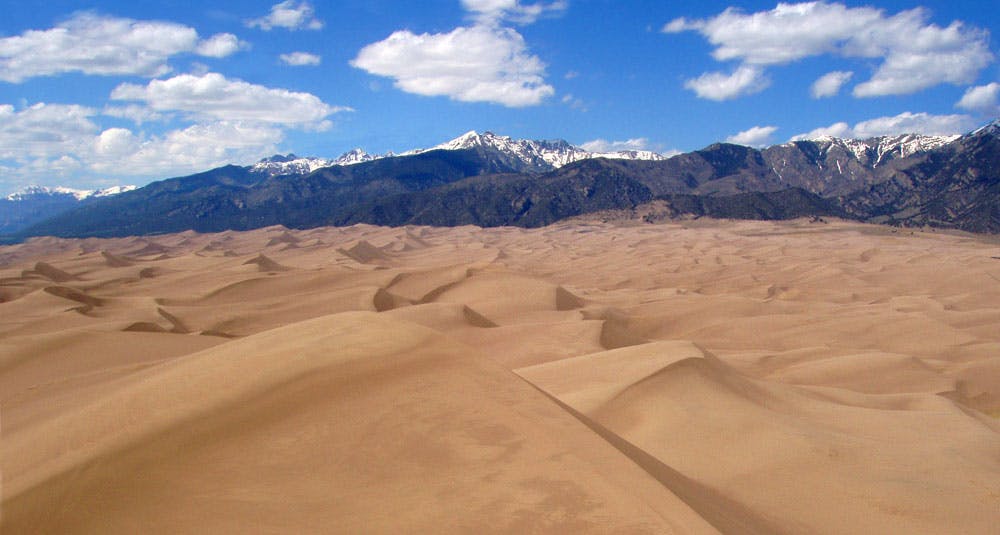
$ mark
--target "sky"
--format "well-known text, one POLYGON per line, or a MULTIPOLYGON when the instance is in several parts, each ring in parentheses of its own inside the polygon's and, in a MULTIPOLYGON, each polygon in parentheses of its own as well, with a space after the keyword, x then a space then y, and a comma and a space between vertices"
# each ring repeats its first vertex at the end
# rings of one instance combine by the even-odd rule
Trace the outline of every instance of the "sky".
POLYGON ((761 2, 756 1, 520 0, 435 0, 241 1, 117 0, 27 2, 0 0, 0 171, 0 194, 33 184, 91 189, 185 175, 230 163, 245 165, 274 153, 334 157, 358 146, 374 154, 432 146, 473 130, 529 139, 563 139, 592 150, 646 149, 669 155, 725 141, 757 147, 821 135, 858 138, 903 133, 941 135, 967 132, 1000 116, 1000 2, 984 0, 761 2))

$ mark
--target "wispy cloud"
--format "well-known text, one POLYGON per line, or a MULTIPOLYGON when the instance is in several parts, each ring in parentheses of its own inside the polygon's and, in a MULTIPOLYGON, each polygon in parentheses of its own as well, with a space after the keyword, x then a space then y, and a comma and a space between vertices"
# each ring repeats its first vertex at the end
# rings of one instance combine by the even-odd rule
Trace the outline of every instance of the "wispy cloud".
POLYGON ((525 4, 517 0, 462 0, 463 7, 472 14, 477 22, 487 24, 497 24, 503 21, 513 22, 519 24, 531 24, 543 16, 560 14, 568 8, 568 2, 564 0, 558 0, 548 3, 540 2, 533 4, 525 4))
POLYGON ((287 0, 272 6, 268 15, 247 21, 247 27, 258 28, 265 31, 269 31, 275 28, 283 28, 287 30, 321 30, 324 26, 324 22, 315 17, 315 11, 312 5, 308 1, 296 2, 292 0, 287 0))
POLYGON ((284 64, 292 66, 315 66, 321 64, 321 58, 319 55, 303 52, 291 52, 293 53, 281 54, 279 57, 284 64))

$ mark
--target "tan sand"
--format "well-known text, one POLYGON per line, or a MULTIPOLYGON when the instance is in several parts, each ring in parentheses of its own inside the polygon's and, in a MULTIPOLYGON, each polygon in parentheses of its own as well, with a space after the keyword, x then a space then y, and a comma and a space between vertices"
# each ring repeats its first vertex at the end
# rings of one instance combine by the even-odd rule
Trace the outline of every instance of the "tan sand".
POLYGON ((915 232, 849 223, 689 221, 644 226, 579 220, 535 230, 356 226, 298 231, 277 227, 244 232, 85 240, 40 239, 0 249, 0 530, 4 533, 357 532, 624 533, 996 533, 1000 510, 1000 242, 992 238, 952 233, 915 232))

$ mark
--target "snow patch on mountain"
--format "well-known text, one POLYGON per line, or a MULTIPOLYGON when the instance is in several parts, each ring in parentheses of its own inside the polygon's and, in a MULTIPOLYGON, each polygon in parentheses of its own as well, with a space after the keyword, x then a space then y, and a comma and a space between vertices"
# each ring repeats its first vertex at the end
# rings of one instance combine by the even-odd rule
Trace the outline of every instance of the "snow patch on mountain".
POLYGON ((904 158, 919 153, 930 151, 949 144, 962 137, 961 135, 941 136, 929 136, 914 134, 904 134, 892 136, 880 136, 862 140, 838 138, 830 136, 822 136, 807 140, 818 144, 823 154, 829 153, 833 148, 839 148, 853 155, 856 160, 874 167, 891 158, 904 158))
POLYGON ((30 185, 21 189, 6 196, 6 200, 11 201, 23 201, 35 198, 59 196, 73 196, 78 202, 93 197, 106 197, 134 190, 138 187, 134 185, 125 185, 93 190, 84 190, 65 187, 61 186, 51 187, 35 185, 30 185))
POLYGON ((334 166, 345 166, 374 160, 394 155, 391 153, 376 155, 369 154, 360 148, 355 148, 334 159, 315 157, 299 157, 294 154, 276 155, 265 158, 250 166, 250 171, 270 176, 291 175, 303 175, 308 174, 318 169, 334 166))
POLYGON ((428 149, 413 151, 415 153, 423 152, 427 150, 457 150, 478 147, 492 148, 504 153, 515 156, 522 161, 533 165, 542 161, 555 169, 577 161, 593 158, 602 158, 636 160, 663 160, 667 157, 651 151, 631 150, 599 153, 591 152, 562 140, 526 140, 497 135, 491 132, 479 133, 475 131, 470 131, 456 138, 428 149))
POLYGON ((370 154, 359 148, 347 152, 335 159, 312 157, 300 157, 293 154, 270 156, 249 167, 251 171, 269 176, 290 175, 305 175, 323 167, 351 165, 394 156, 410 156, 434 150, 461 150, 479 147, 491 148, 518 159, 529 166, 544 168, 558 168, 576 161, 592 158, 604 158, 634 160, 663 160, 667 157, 651 151, 639 150, 628 150, 612 152, 591 152, 561 140, 522 140, 487 132, 481 133, 470 131, 456 138, 432 147, 414 149, 401 153, 370 154))
POLYGON ((1000 135, 1000 118, 998 118, 978 129, 969 134, 970 136, 993 135, 1000 135))

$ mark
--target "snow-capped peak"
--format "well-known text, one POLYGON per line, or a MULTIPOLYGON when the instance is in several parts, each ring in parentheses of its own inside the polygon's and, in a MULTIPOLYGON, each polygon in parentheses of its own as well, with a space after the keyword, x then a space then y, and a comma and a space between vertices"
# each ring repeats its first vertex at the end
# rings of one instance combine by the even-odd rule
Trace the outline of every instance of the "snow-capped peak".
POLYGON ((545 170, 559 167, 580 160, 599 157, 604 158, 638 160, 662 160, 667 158, 653 151, 633 150, 613 152, 593 153, 562 140, 524 140, 498 135, 488 131, 481 133, 471 130, 455 138, 427 149, 414 149, 399 154, 389 153, 372 155, 359 148, 353 149, 334 159, 310 157, 299 157, 293 154, 271 156, 263 159, 250 167, 251 171, 271 176, 288 175, 305 175, 323 167, 351 165, 394 156, 410 156, 434 150, 461 150, 479 147, 490 148, 518 159, 530 168, 545 170))
POLYGON ((123 185, 119 186, 113 186, 108 188, 100 189, 94 191, 92 196, 97 197, 105 197, 119 194, 135 190, 138 187, 134 185, 123 185))
MULTIPOLYGON (((438 149, 449 150, 456 150, 465 149, 477 146, 489 145, 491 141, 497 141, 505 138, 495 135, 491 132, 485 132, 482 136, 476 130, 471 130, 456 138, 441 144, 435 146, 427 150, 434 150, 438 149)), ((505 139, 510 140, 510 138, 505 139)))
POLYGON ((360 148, 355 148, 346 152, 334 160, 334 165, 350 165, 369 161, 380 158, 381 156, 373 155, 369 154, 360 148))
POLYGON ((1000 117, 972 132, 969 136, 974 136, 990 134, 995 135, 1000 135, 1000 117))
POLYGON ((514 139, 508 136, 501 136, 488 131, 481 134, 472 130, 454 139, 425 150, 418 149, 409 153, 419 153, 428 150, 458 150, 476 147, 488 147, 516 157, 527 165, 550 166, 555 169, 576 161, 592 158, 601 158, 640 160, 662 160, 667 158, 655 152, 634 150, 599 153, 590 152, 582 148, 570 144, 564 140, 534 140, 514 139))
POLYGON ((51 187, 35 185, 30 185, 6 196, 7 201, 21 201, 46 196, 73 196, 77 201, 81 201, 91 197, 103 197, 115 195, 136 189, 136 186, 132 185, 113 186, 108 188, 92 190, 84 190, 65 187, 61 186, 51 187))
POLYGON ((304 175, 325 167, 350 165, 373 160, 390 155, 372 155, 359 148, 355 148, 334 159, 314 157, 300 157, 290 153, 286 155, 276 155, 265 158, 250 166, 250 171, 270 176, 289 175, 304 175))
POLYGON ((820 136, 807 140, 823 145, 822 150, 827 152, 836 147, 851 153, 856 160, 876 166, 887 159, 897 157, 904 158, 917 153, 933 150, 952 142, 961 137, 957 135, 945 136, 930 136, 915 134, 903 134, 872 137, 865 139, 857 139, 839 138, 827 135, 820 136))

